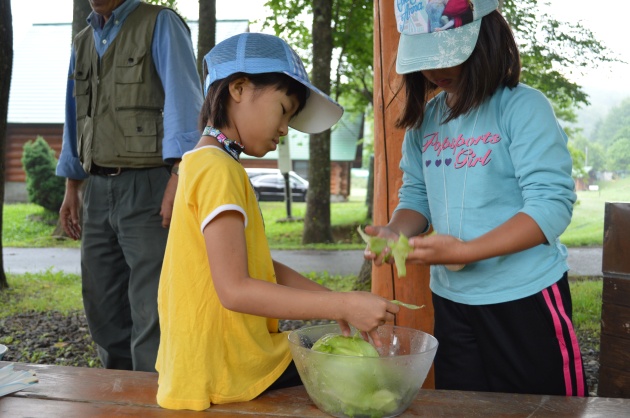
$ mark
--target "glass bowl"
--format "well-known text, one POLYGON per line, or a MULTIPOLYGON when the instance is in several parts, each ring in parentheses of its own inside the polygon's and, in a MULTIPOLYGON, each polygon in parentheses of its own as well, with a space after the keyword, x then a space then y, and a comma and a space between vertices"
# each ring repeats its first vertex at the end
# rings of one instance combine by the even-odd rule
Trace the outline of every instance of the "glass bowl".
POLYGON ((380 357, 346 356, 320 352, 311 350, 312 345, 322 336, 328 334, 341 334, 339 326, 334 323, 324 325, 308 326, 292 331, 288 337, 292 356, 308 395, 319 409, 335 417, 394 417, 406 410, 416 397, 431 367, 438 345, 436 338, 425 332, 405 327, 390 325, 380 326, 377 331, 384 346, 376 348, 380 357))

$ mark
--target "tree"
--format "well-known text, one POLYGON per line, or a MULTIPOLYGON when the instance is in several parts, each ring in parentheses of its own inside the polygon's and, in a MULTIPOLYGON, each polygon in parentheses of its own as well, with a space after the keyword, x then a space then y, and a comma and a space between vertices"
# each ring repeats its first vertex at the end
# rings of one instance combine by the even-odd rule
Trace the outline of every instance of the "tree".
POLYGON ((177 0, 143 0, 147 3, 164 6, 167 7, 171 8, 177 11, 177 6, 176 8, 177 0))
MULTIPOLYGON (((203 83, 203 58, 208 51, 216 44, 216 0, 199 0, 198 32, 197 43, 197 69, 201 80, 203 83)), ((165 6, 173 9, 177 12, 177 0, 144 0, 148 3, 165 6)))
POLYGON ((588 165, 597 170, 625 171, 630 170, 630 98, 626 98, 619 105, 614 107, 609 110, 608 114, 597 123, 596 128, 592 137, 589 141, 585 140, 580 143, 581 147, 588 148, 588 165))
MULTIPOLYGON (((583 159, 582 163, 586 170, 590 170, 589 172, 594 174, 595 172, 605 170, 606 166, 606 156, 602 144, 590 140, 581 133, 577 133, 572 135, 569 141, 569 145, 583 152, 583 159)), ((576 160, 574 158, 574 165, 576 160)))
POLYGON ((199 0, 198 40, 197 49, 197 66, 198 72, 203 84, 203 57, 213 48, 216 43, 216 0, 199 0))
MULTIPOLYGON (((373 0, 329 0, 332 14, 331 21, 333 48, 331 67, 331 95, 335 100, 343 102, 345 108, 349 111, 363 112, 368 104, 372 103, 373 85, 373 0)), ((271 27, 277 35, 283 37, 297 50, 307 67, 312 64, 311 53, 312 38, 314 35, 308 25, 313 17, 314 9, 314 0, 268 0, 265 5, 273 12, 266 19, 263 27, 271 27)))
POLYGON ((612 144, 607 151, 607 161, 609 170, 624 172, 630 171, 630 128, 625 128, 624 131, 620 132, 612 144))
MULTIPOLYGON (((310 159, 309 170, 309 191, 307 195, 307 206, 304 221, 304 228, 302 240, 304 244, 313 243, 323 243, 332 242, 332 232, 330 218, 330 129, 320 133, 310 135, 309 152, 310 159)), ((332 20, 332 2, 328 0, 313 0, 313 60, 312 81, 315 86, 325 93, 330 93, 330 76, 333 45, 331 24, 332 20)))
POLYGON ((81 0, 73 0, 73 9, 72 32, 72 39, 82 30, 87 26, 86 20, 92 10, 91 6, 89 1, 81 0))
POLYGON ((585 157, 584 151, 576 147, 569 143, 568 148, 573 162, 572 171, 572 177, 575 179, 583 179, 589 175, 584 165, 585 157))
POLYGON ((585 166, 591 167, 591 172, 593 175, 598 171, 602 171, 606 169, 606 155, 604 147, 600 144, 595 142, 590 142, 583 137, 586 142, 583 147, 585 154, 585 166))
MULTIPOLYGON (((266 19, 264 27, 271 27, 277 35, 287 39, 298 52, 307 66, 312 66, 311 77, 316 86, 344 104, 346 111, 356 111, 363 112, 372 101, 373 79, 373 32, 372 28, 373 14, 373 2, 366 0, 355 1, 347 0, 269 0, 265 5, 274 12, 266 19), (312 31, 306 24, 312 20, 312 31)), ((320 134, 312 135, 310 140, 309 189, 303 239, 303 243, 328 242, 333 241, 330 223, 330 131, 320 134)))
POLYGON ((622 130, 630 128, 630 97, 621 102, 618 106, 613 107, 603 119, 598 124, 594 136, 594 140, 606 147, 611 146, 622 130))
POLYGON ((512 28, 518 43, 522 62, 521 81, 542 91, 551 101, 558 117, 562 120, 570 123, 576 121, 575 108, 589 104, 588 97, 582 87, 571 81, 565 76, 581 69, 592 68, 599 63, 618 61, 602 43, 596 39, 593 33, 579 23, 572 23, 559 21, 540 9, 538 0, 502 0, 501 11, 512 28))
MULTIPOLYGON (((1 166, 0 175, 0 201, 4 204, 5 190, 5 171, 6 149, 7 122, 9 98, 13 64, 13 28, 12 23, 11 0, 0 0, 0 162, 1 166)), ((3 257, 0 253, 0 291, 9 287, 4 269, 3 257)), ((2 247, 2 233, 3 219, 2 214, 0 211, 0 250, 2 247)))
MULTIPOLYGON (((591 68, 599 63, 619 61, 590 31, 579 23, 561 22, 540 9, 538 0, 501 0, 501 11, 513 29, 518 42, 523 64, 522 81, 542 91, 550 98, 560 119, 570 123, 576 120, 575 108, 588 104, 588 97, 582 87, 568 80, 567 75, 582 69, 591 68)), ((332 95, 351 110, 364 111, 366 103, 371 103, 373 68, 373 1, 331 0, 333 5, 333 33, 334 59, 332 95)), ((269 0, 266 4, 274 13, 266 19, 265 27, 273 27, 276 34, 289 39, 293 46, 302 51, 309 51, 312 37, 305 23, 307 16, 313 12, 312 0, 269 0)))

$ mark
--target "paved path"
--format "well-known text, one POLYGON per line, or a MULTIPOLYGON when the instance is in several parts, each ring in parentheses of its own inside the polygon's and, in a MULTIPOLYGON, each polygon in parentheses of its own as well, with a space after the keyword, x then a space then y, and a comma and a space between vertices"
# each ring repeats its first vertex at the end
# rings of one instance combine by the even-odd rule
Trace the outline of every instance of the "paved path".
MULTIPOLYGON (((4 269, 7 273, 20 274, 28 272, 37 272, 52 269, 52 271, 63 271, 76 274, 80 274, 80 253, 79 249, 53 248, 11 248, 3 248, 4 269)), ((339 251, 311 250, 274 250, 271 255, 277 260, 300 272, 305 273, 325 271, 333 275, 347 275, 359 273, 363 260, 362 250, 339 251)), ((602 262, 602 247, 587 247, 585 248, 570 248, 568 261, 570 268, 569 275, 574 276, 602 276, 601 268, 602 262)))

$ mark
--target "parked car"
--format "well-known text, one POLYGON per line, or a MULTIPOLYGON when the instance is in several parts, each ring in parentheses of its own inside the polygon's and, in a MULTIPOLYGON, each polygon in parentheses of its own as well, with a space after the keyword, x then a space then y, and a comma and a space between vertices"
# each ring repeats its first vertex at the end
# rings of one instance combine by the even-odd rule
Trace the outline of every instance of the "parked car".
POLYGON ((273 174, 280 173, 280 170, 275 168, 245 168, 246 171, 250 179, 256 176, 264 174, 273 174))
MULTIPOLYGON (((279 169, 252 169, 246 168, 251 183, 254 189, 256 196, 259 201, 285 201, 285 179, 279 169)), ((301 202, 305 202, 309 184, 307 180, 303 178, 296 173, 292 171, 289 174, 289 180, 291 185, 292 201, 301 202)))

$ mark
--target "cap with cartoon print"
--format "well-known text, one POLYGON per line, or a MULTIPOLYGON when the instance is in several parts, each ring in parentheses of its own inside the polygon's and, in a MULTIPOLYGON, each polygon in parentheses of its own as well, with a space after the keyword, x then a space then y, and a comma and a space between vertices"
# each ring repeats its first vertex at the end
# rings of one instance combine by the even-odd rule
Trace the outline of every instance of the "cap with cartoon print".
POLYGON ((466 61, 474 49, 477 41, 482 18, 498 8, 498 0, 396 0, 394 3, 397 27, 400 34, 396 67, 397 73, 402 74, 424 70, 454 67, 466 61))

